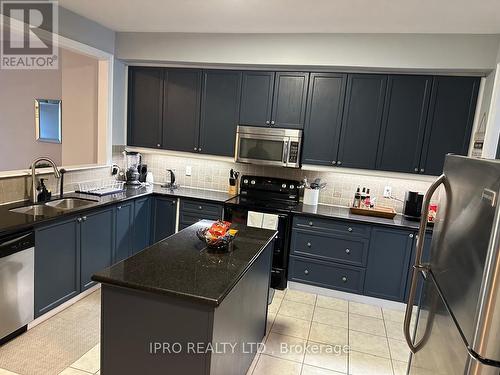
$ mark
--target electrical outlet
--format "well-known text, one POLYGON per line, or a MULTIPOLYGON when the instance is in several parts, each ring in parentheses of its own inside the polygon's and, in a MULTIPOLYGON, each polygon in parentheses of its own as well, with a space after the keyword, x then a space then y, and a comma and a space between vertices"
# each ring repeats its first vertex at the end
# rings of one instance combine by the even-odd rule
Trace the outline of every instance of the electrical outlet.
POLYGON ((192 172, 192 170, 191 166, 187 165, 186 167, 185 174, 187 176, 191 176, 192 172))
POLYGON ((384 197, 389 198, 392 196, 392 187, 390 186, 385 186, 383 194, 384 197))

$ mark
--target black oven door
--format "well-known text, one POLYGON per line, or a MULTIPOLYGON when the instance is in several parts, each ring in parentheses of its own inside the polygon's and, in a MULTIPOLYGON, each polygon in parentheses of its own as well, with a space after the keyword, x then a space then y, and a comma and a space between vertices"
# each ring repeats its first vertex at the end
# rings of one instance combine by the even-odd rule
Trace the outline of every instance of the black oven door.
MULTIPOLYGON (((282 290, 286 288, 287 282, 288 255, 289 251, 290 225, 290 216, 287 214, 279 213, 267 210, 263 210, 257 209, 256 211, 278 215, 278 233, 274 242, 273 257, 271 280, 271 287, 273 288, 282 290)), ((235 205, 224 205, 224 219, 231 222, 246 225, 248 216, 248 210, 247 208, 235 205)))

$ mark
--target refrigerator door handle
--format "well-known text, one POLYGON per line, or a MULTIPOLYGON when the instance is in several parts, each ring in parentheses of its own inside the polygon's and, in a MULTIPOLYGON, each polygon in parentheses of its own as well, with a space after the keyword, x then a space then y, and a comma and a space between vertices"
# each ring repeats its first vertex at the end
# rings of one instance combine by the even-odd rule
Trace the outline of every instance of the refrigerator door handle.
POLYGON ((430 202, 433 195, 440 185, 445 184, 446 186, 446 176, 443 174, 430 186, 425 195, 421 212, 421 217, 419 230, 417 238, 416 251, 415 259, 407 304, 405 313, 404 324, 404 335, 408 346, 413 353, 416 353, 422 345, 424 340, 420 340, 418 343, 414 344, 411 337, 410 328, 413 306, 413 302, 415 298, 419 275, 419 271, 425 266, 422 266, 421 261, 424 245, 428 214, 430 202))

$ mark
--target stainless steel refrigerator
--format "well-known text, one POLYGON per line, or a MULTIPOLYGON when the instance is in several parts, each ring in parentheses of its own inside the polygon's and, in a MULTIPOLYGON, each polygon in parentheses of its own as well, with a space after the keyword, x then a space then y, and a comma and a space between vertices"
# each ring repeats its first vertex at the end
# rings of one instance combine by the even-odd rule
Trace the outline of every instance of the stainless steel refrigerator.
POLYGON ((405 338, 412 352, 407 374, 418 375, 422 374, 451 375, 473 374, 482 375, 500 375, 500 205, 498 201, 500 193, 500 161, 474 159, 460 156, 447 155, 443 174, 431 186, 424 199, 422 215, 412 278, 409 301, 416 301, 415 305, 408 303, 406 313, 404 327, 405 338), (434 226, 430 251, 427 255, 423 250, 430 197, 438 190, 438 215, 434 226), (412 314, 412 309, 418 313, 412 314))

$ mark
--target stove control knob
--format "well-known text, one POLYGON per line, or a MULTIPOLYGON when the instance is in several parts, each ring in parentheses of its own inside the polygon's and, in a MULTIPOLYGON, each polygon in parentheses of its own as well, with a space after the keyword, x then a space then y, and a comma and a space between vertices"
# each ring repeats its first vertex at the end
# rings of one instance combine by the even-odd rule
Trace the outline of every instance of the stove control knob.
POLYGON ((253 186, 254 184, 255 186, 256 182, 255 180, 251 180, 251 182, 250 182, 253 186))
POLYGON ((282 188, 286 188, 288 186, 286 184, 282 184, 281 186, 282 188))
POLYGON ((244 184, 248 184, 248 179, 244 179, 243 182, 244 184))
POLYGON ((294 189, 295 187, 292 183, 289 187, 290 189, 294 189))

